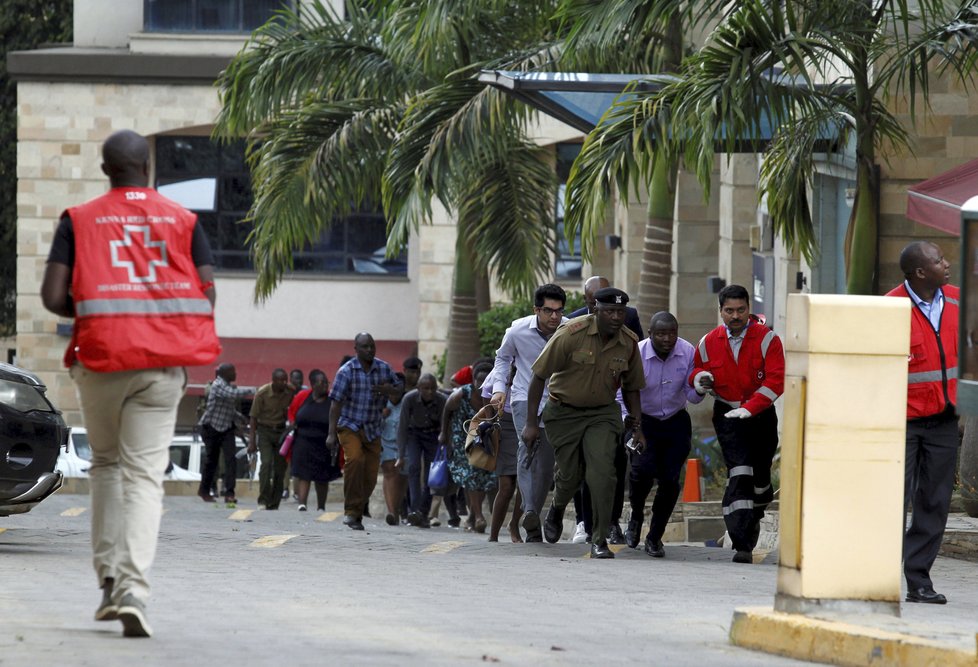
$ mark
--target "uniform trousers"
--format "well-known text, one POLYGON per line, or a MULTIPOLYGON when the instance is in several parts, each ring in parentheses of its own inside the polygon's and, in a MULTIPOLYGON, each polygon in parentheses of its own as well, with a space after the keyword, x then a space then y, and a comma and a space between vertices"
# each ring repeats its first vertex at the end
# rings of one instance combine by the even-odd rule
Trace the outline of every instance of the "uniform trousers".
POLYGON ((691 449, 691 421, 688 412, 684 409, 671 416, 662 420, 643 414, 641 418, 641 427, 647 446, 643 453, 631 457, 630 489, 629 500, 634 517, 644 513, 645 502, 654 484, 658 484, 653 502, 648 539, 652 541, 660 541, 680 494, 681 489, 679 481, 682 469, 691 449))
POLYGON ((91 371, 76 363, 70 372, 75 384, 92 451, 92 464, 89 470, 91 495, 93 563, 100 587, 106 578, 114 578, 113 601, 117 604, 127 592, 143 602, 148 600, 150 587, 146 576, 155 556, 162 508, 164 472, 169 462, 169 451, 177 416, 177 408, 187 382, 184 368, 174 367, 102 373, 91 371))
POLYGON ((259 425, 256 432, 257 445, 261 458, 261 466, 259 472, 259 495, 257 500, 258 504, 264 505, 269 509, 277 509, 281 503, 285 475, 288 465, 287 459, 279 454, 280 443, 285 427, 277 428, 259 425))
POLYGON ((432 496, 428 483, 428 476, 431 463, 436 455, 438 448, 438 431, 427 431, 408 428, 405 446, 405 465, 407 473, 407 479, 410 496, 410 511, 421 513, 423 517, 427 517, 432 505, 432 496))
POLYGON ((727 418, 723 415, 733 408, 719 400, 714 403, 713 423, 724 458, 728 473, 728 480, 722 503, 725 524, 735 551, 751 551, 756 545, 760 528, 760 521, 768 504, 773 500, 773 490, 771 486, 771 465, 778 445, 777 416, 773 407, 769 407, 758 414, 745 419, 727 418))
POLYGON ((364 509, 376 485, 380 464, 382 446, 380 436, 368 441, 361 432, 339 426, 337 430, 337 438, 342 448, 345 462, 343 471, 344 489, 344 510, 346 515, 358 519, 362 519, 364 509))
POLYGON ((605 539, 610 523, 616 483, 615 454, 623 428, 620 406, 616 401, 604 406, 579 408, 549 400, 542 414, 556 458, 555 487, 552 504, 562 511, 571 500, 585 477, 590 491, 594 521, 594 540, 605 539))
POLYGON ((906 437, 905 486, 904 509, 911 506, 912 516, 904 538, 904 572, 909 590, 933 587, 929 572, 939 552, 946 525, 955 476, 959 440, 957 419, 952 414, 930 418, 908 421, 906 437))
POLYGON ((529 451, 521 437, 522 431, 527 421, 527 401, 511 401, 513 423, 519 438, 517 454, 517 480, 521 494, 523 512, 532 511, 540 515, 553 482, 555 457, 553 448, 542 425, 531 459, 529 455, 529 451))

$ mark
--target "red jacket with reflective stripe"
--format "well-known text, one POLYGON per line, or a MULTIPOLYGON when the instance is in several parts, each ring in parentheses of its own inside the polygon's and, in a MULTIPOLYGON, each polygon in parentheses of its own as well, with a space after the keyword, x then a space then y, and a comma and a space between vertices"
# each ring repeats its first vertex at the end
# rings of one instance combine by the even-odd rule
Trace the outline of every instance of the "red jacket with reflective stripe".
POLYGON ((149 188, 123 187, 66 211, 70 217, 76 246, 71 290, 75 309, 74 335, 64 358, 68 367, 78 360, 91 371, 106 372, 173 366, 210 364, 221 351, 215 328, 212 306, 205 295, 190 251, 196 216, 149 188))
MULTIPOLYGON (((956 404, 959 314, 959 288, 952 285, 946 285, 941 288, 944 296, 944 305, 940 322, 940 332, 935 332, 927 317, 912 301, 911 330, 908 377, 907 418, 912 419, 937 415, 943 412, 948 404, 956 404)), ((905 283, 888 292, 887 296, 910 298, 905 283)))
POLYGON ((747 409, 753 416, 770 407, 783 392, 785 362, 782 342, 774 332, 751 315, 751 323, 744 334, 737 360, 735 361, 728 341, 726 328, 722 325, 706 334, 700 341, 695 352, 694 369, 688 380, 691 384, 697 373, 704 371, 712 373, 714 380, 713 394, 726 403, 747 409))

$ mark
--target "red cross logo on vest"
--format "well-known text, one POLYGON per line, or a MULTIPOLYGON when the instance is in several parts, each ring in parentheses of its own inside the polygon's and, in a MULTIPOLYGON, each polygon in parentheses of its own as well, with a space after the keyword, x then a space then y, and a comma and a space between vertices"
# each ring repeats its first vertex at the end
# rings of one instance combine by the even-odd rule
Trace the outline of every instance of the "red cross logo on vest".
POLYGON ((151 228, 146 225, 124 225, 123 239, 110 241, 111 263, 113 267, 127 269, 129 283, 156 283, 156 267, 169 267, 165 241, 159 240, 151 240, 151 228))

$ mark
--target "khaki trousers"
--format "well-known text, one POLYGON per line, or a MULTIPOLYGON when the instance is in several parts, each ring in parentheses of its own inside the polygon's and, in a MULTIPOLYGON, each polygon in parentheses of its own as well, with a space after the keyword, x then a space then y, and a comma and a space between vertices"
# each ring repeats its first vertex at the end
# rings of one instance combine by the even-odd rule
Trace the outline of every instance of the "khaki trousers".
POLYGON ((184 368, 176 367, 102 373, 94 372, 77 363, 70 372, 75 383, 92 450, 92 465, 89 471, 91 495, 93 562, 99 584, 106 578, 114 578, 113 600, 117 603, 127 592, 145 603, 149 596, 148 572, 154 559, 162 510, 163 482, 176 420, 177 407, 186 385, 184 368))
POLYGON ((361 432, 343 428, 337 428, 337 437, 343 449, 345 462, 343 472, 345 514, 358 519, 362 519, 364 508, 376 485, 380 465, 381 441, 379 437, 373 440, 364 440, 361 432))
POLYGON ((605 406, 586 408, 577 408, 548 401, 542 415, 550 442, 553 447, 556 461, 555 488, 552 501, 555 508, 562 509, 572 500, 582 481, 586 480, 591 495, 593 518, 593 537, 595 542, 606 537, 611 519, 617 476, 615 464, 615 456, 623 426, 619 403, 613 402, 605 406))

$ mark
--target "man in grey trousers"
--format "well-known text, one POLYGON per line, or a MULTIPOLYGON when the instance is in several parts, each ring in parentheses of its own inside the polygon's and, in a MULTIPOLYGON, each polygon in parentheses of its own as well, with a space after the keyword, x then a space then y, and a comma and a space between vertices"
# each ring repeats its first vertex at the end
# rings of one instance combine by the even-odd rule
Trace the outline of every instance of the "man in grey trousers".
MULTIPOLYGON (((537 289, 534 296, 534 314, 513 321, 496 353, 492 403, 499 409, 505 401, 507 387, 504 379, 508 377, 510 367, 515 366, 516 371, 510 389, 514 425, 517 433, 521 433, 529 417, 527 413, 527 392, 532 376, 532 365, 547 342, 561 324, 567 320, 563 317, 566 295, 562 288, 553 284, 544 284, 537 289)), ((543 542, 540 514, 553 480, 554 452, 543 431, 536 443, 528 447, 521 439, 518 448, 517 480, 522 498, 523 512, 522 526, 526 533, 526 542, 543 542)), ((539 413, 534 417, 539 421, 539 413)))

